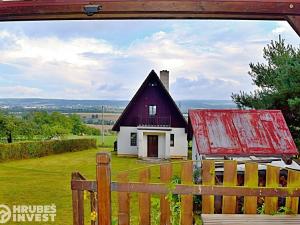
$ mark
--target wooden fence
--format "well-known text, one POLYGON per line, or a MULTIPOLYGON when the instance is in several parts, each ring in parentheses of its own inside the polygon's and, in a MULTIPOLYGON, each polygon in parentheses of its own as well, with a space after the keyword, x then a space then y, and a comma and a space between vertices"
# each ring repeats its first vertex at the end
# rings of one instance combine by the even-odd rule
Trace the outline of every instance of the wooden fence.
POLYGON ((224 169, 221 185, 216 183, 215 161, 209 160, 203 160, 201 172, 201 185, 197 185, 193 184, 193 161, 183 161, 181 167, 181 184, 176 185, 171 191, 169 185, 172 178, 172 163, 160 164, 160 183, 150 183, 151 174, 149 167, 139 172, 139 182, 129 182, 128 173, 120 173, 116 182, 111 181, 110 155, 107 153, 98 153, 96 159, 97 164, 96 171, 96 181, 88 181, 78 173, 73 173, 71 183, 73 203, 73 217, 74 225, 84 225, 84 191, 90 192, 90 208, 93 213, 97 212, 97 219, 91 221, 91 225, 110 225, 112 222, 112 209, 111 192, 118 192, 118 221, 120 225, 125 225, 130 224, 130 193, 138 193, 139 215, 139 224, 143 225, 147 225, 151 224, 151 194, 160 194, 160 225, 170 224, 170 203, 165 197, 170 192, 181 195, 181 225, 189 225, 193 224, 193 195, 202 195, 202 214, 211 214, 215 213, 215 196, 222 196, 222 204, 221 209, 223 214, 233 214, 237 213, 237 198, 244 195, 243 206, 243 213, 248 214, 257 214, 257 199, 263 197, 264 201, 265 214, 275 214, 278 210, 278 199, 285 199, 285 208, 292 214, 298 214, 299 210, 300 182, 300 172, 287 169, 286 185, 281 185, 279 180, 281 168, 267 165, 265 180, 265 186, 259 186, 259 176, 257 163, 246 162, 243 177, 243 184, 238 184, 237 161, 227 160, 223 161, 224 169))

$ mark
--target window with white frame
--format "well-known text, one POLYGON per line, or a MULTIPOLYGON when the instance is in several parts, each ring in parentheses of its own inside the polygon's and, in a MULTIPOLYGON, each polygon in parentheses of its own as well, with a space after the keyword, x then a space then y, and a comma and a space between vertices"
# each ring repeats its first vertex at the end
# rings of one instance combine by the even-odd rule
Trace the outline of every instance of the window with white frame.
POLYGON ((137 133, 131 133, 130 136, 130 145, 133 146, 137 146, 137 133))
POLYGON ((175 135, 174 134, 170 134, 170 146, 173 147, 174 147, 175 142, 174 137, 175 139, 175 135))
POLYGON ((155 116, 157 113, 157 106, 155 105, 149 105, 148 110, 149 108, 149 116, 155 116))

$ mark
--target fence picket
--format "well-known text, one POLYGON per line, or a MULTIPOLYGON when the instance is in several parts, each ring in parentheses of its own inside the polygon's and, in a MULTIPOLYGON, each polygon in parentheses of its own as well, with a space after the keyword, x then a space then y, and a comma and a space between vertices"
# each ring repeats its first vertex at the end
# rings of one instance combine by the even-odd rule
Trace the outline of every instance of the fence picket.
MULTIPOLYGON (((237 184, 237 161, 226 161, 228 160, 224 161, 224 169, 223 186, 236 186, 237 184)), ((235 214, 236 210, 236 196, 223 196, 222 211, 223 214, 235 214)))
MULTIPOLYGON (((215 162, 212 160, 203 160, 202 163, 202 184, 205 185, 215 185, 215 162)), ((214 196, 212 195, 206 196, 208 195, 203 195, 202 198, 202 213, 205 214, 214 214, 214 196)))
MULTIPOLYGON (((244 186, 247 187, 258 187, 258 164, 256 163, 245 163, 245 169, 244 186)), ((257 212, 257 197, 255 196, 245 196, 244 199, 244 213, 247 214, 256 214, 257 212)))
POLYGON ((76 190, 72 190, 72 199, 73 215, 73 225, 78 225, 80 224, 78 219, 79 215, 78 204, 78 193, 77 195, 78 191, 76 190))
MULTIPOLYGON (((127 192, 118 192, 118 203, 119 207, 118 216, 119 225, 129 225, 130 223, 130 194, 127 192)), ((123 183, 127 183, 128 181, 128 173, 124 172, 125 173, 120 173, 118 176, 118 181, 123 183)))
MULTIPOLYGON (((289 170, 288 173, 288 180, 287 187, 300 187, 300 172, 296 171, 289 170)), ((286 206, 290 211, 290 213, 295 214, 299 213, 298 212, 299 202, 299 197, 287 197, 286 200, 286 206)))
MULTIPOLYGON (((91 215, 94 214, 96 215, 97 210, 96 205, 96 193, 94 192, 90 192, 90 203, 91 215)), ((96 218, 91 218, 91 225, 96 225, 96 218)))
MULTIPOLYGON (((150 225, 151 223, 151 195, 147 193, 141 193, 138 195, 139 203, 139 210, 140 214, 139 223, 141 225, 150 225)), ((150 169, 148 168, 140 172, 139 177, 139 181, 143 183, 149 183, 151 175, 150 174, 150 169)))
MULTIPOLYGON (((281 168, 268 165, 267 167, 266 176, 266 187, 278 187, 279 183, 279 175, 280 169, 281 168)), ((277 213, 278 203, 278 197, 265 197, 265 213, 268 214, 274 214, 276 211, 277 213)))
MULTIPOLYGON (((182 195, 181 200, 181 224, 184 225, 192 225, 193 223, 193 195, 182 195)), ((181 172, 181 176, 182 184, 189 184, 189 185, 193 184, 193 162, 191 161, 187 162, 184 162, 182 165, 181 172)))
MULTIPOLYGON (((72 197, 73 215, 73 224, 76 225, 84 225, 84 191, 78 190, 72 190, 72 197)), ((72 180, 83 180, 83 178, 80 174, 75 172, 76 173, 72 173, 72 180)))
MULTIPOLYGON (((160 208, 161 212, 160 219, 160 224, 163 225, 169 225, 171 224, 170 219, 171 214, 170 209, 170 205, 168 199, 166 199, 166 195, 161 195, 160 198, 160 208)), ((162 183, 167 183, 168 185, 171 181, 172 175, 172 165, 170 164, 162 164, 160 167, 160 179, 162 183)))

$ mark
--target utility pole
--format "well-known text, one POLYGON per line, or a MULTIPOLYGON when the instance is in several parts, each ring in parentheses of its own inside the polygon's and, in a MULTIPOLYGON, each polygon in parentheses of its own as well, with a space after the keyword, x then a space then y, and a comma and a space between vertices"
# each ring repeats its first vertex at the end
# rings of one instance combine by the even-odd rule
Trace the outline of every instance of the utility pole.
POLYGON ((104 146, 104 107, 102 104, 102 146, 104 146))

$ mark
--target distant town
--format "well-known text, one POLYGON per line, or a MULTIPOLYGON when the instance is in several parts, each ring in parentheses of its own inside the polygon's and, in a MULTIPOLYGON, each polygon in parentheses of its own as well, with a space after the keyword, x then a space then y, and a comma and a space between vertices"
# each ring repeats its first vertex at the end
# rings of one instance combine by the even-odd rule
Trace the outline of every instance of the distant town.
MULTIPOLYGON (((104 108, 104 112, 109 113, 121 113, 129 102, 128 100, 76 100, 54 99, 22 98, 2 98, 0 101, 0 109, 7 110, 11 112, 20 113, 30 111, 42 110, 51 112, 52 111, 56 111, 64 113, 102 113, 102 107, 104 108)), ((187 113, 188 109, 196 108, 200 108, 207 109, 205 108, 218 109, 225 109, 236 108, 235 103, 230 100, 179 100, 175 102, 179 108, 183 113, 187 113)))

